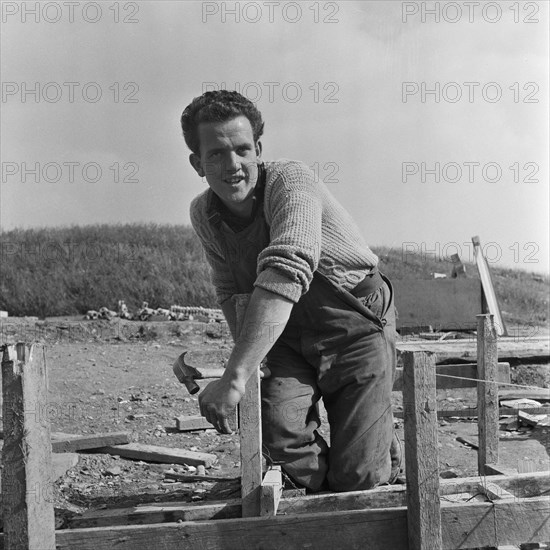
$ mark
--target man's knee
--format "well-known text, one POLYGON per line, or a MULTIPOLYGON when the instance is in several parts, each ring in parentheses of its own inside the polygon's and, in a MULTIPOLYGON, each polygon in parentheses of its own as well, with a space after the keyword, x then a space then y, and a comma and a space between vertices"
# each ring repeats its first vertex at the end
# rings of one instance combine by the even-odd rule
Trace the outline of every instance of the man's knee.
POLYGON ((380 460, 377 464, 357 464, 354 468, 353 464, 348 463, 339 465, 330 461, 330 466, 328 474, 328 481, 330 490, 337 492, 343 492, 365 490, 372 489, 384 483, 388 482, 391 476, 391 459, 389 449, 385 457, 380 460))

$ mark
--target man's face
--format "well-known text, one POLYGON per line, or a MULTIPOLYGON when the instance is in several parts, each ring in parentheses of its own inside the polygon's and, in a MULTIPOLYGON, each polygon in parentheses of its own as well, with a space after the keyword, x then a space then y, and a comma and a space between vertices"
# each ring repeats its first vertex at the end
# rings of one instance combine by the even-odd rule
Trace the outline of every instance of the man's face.
POLYGON ((212 190, 233 213, 245 217, 251 214, 253 191, 257 181, 258 173, 257 163, 261 155, 261 142, 254 143, 252 127, 249 120, 244 116, 239 116, 225 122, 212 122, 200 123, 198 129, 200 148, 200 155, 191 154, 190 162, 200 176, 206 178, 208 184, 212 190))

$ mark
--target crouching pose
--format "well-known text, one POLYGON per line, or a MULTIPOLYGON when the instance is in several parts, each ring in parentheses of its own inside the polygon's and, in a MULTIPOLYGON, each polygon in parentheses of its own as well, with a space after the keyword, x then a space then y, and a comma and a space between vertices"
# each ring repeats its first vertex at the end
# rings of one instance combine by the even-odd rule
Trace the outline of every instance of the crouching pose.
POLYGON ((206 179, 209 187, 191 203, 191 222, 201 241, 210 266, 218 300, 236 341, 222 378, 209 384, 199 396, 201 412, 221 433, 230 433, 228 418, 244 394, 246 382, 264 358, 270 374, 261 382, 263 444, 270 459, 280 464, 291 479, 313 492, 323 490, 346 491, 367 489, 396 480, 402 455, 394 430, 390 399, 396 362, 394 301, 391 282, 377 270, 378 258, 369 248, 351 217, 305 164, 293 160, 261 161, 263 120, 254 104, 236 92, 214 90, 194 99, 180 117, 184 138, 191 152, 189 160, 199 176, 206 179), (247 333, 236 338, 233 294, 251 293, 244 325, 255 327, 253 338, 247 333), (320 421, 317 404, 322 397, 330 425, 330 447, 319 433, 320 421))

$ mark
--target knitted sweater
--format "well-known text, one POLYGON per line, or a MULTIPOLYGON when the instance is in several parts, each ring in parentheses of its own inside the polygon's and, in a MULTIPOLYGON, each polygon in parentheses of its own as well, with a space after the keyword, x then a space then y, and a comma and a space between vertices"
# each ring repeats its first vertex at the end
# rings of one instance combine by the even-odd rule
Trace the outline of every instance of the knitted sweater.
MULTIPOLYGON (((347 211, 336 201, 323 182, 316 180, 314 172, 301 162, 284 159, 272 162, 265 162, 266 177, 263 207, 266 221, 270 229, 270 241, 257 258, 257 277, 254 285, 280 295, 296 302, 307 292, 315 270, 324 275, 337 285, 349 290, 356 286, 372 268, 378 264, 378 259, 363 239, 357 226, 347 211)), ((193 200, 190 208, 191 222, 202 243, 208 262, 212 269, 212 278, 220 305, 236 293, 231 272, 225 262, 223 248, 218 241, 217 231, 207 219, 208 189, 193 200)))

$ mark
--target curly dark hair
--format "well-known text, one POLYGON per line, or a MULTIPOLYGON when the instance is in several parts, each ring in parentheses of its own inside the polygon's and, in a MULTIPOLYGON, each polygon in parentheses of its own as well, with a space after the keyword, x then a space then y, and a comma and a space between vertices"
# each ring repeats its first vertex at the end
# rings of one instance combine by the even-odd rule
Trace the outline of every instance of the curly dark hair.
POLYGON ((224 122, 239 116, 245 116, 250 122, 253 132, 253 137, 255 142, 262 136, 264 128, 264 123, 260 112, 252 102, 236 91, 219 90, 206 92, 195 98, 184 110, 181 117, 181 124, 186 144, 193 153, 200 154, 198 127, 201 122, 224 122))

